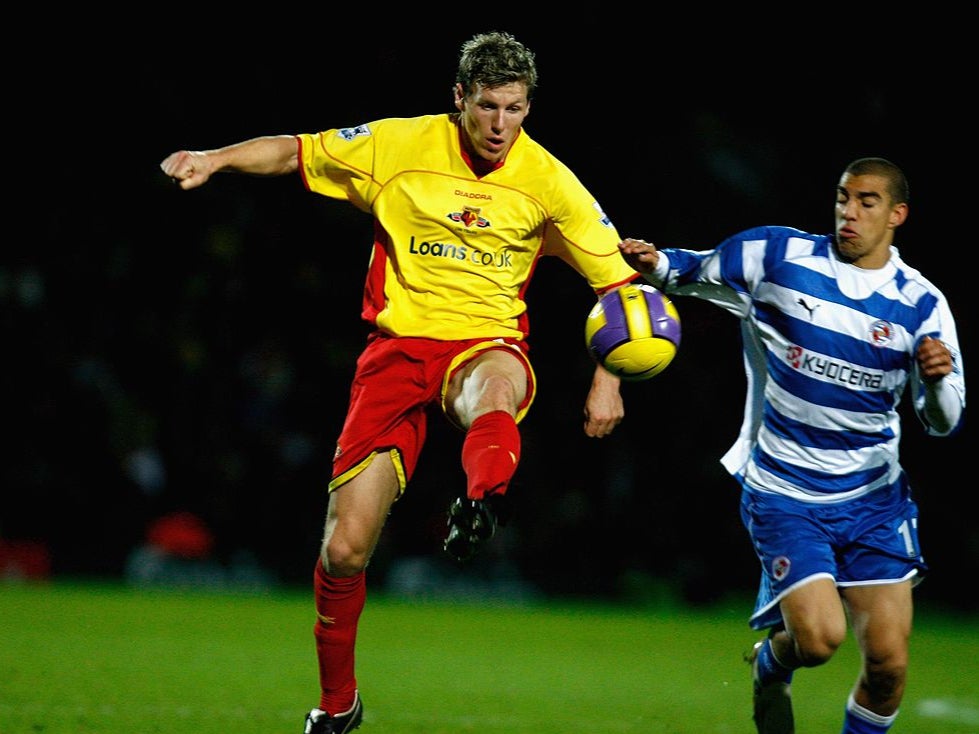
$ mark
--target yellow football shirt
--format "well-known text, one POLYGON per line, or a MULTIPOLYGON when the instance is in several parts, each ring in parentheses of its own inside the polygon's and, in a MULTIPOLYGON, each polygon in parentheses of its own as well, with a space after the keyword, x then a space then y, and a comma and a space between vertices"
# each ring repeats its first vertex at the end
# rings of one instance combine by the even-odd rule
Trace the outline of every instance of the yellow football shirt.
POLYGON ((522 130, 501 166, 480 178, 470 168, 461 151, 457 114, 385 119, 354 127, 299 135, 300 171, 308 191, 350 202, 375 218, 375 238, 364 295, 363 317, 388 334, 442 339, 527 337, 526 305, 523 297, 540 256, 557 255, 580 273, 597 293, 635 278, 637 273, 624 262, 616 247, 620 236, 600 206, 572 172, 522 130))

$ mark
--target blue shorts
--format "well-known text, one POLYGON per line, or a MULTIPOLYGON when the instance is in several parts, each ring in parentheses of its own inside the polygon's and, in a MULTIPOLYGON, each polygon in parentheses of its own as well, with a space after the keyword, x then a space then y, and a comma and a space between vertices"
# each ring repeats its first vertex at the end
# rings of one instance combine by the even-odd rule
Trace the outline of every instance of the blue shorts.
POLYGON ((804 502, 779 495, 743 489, 741 497, 741 517, 762 567, 760 583, 754 610, 748 622, 753 629, 760 630, 782 624, 779 601, 794 588, 818 578, 832 578, 838 587, 901 582, 909 578, 919 583, 928 569, 920 552, 917 524, 918 508, 911 498, 906 476, 902 475, 896 482, 867 496, 839 503, 820 504, 804 502))

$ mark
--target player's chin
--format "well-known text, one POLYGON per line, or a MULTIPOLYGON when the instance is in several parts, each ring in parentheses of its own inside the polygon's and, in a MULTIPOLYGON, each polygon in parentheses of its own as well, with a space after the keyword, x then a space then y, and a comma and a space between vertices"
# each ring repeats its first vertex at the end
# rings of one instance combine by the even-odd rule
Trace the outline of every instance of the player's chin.
POLYGON ((851 261, 855 259, 861 254, 860 241, 858 237, 853 235, 847 236, 838 235, 837 240, 837 251, 840 257, 846 261, 851 261))
POLYGON ((504 158, 508 150, 509 146, 506 141, 493 141, 484 139, 479 147, 479 153, 481 157, 490 162, 494 163, 498 162, 504 158))

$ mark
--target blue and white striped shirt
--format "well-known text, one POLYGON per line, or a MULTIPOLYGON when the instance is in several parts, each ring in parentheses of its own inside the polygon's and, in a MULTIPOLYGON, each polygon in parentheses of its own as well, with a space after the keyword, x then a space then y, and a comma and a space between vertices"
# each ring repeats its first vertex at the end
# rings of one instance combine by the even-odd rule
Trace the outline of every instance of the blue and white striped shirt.
POLYGON ((721 460, 724 467, 752 490, 773 492, 810 502, 834 502, 858 497, 893 484, 902 475, 899 460, 900 421, 897 406, 909 381, 916 414, 930 435, 954 433, 962 419, 965 403, 964 374, 954 320, 943 294, 916 270, 906 266, 893 246, 889 262, 879 270, 862 269, 841 261, 833 251, 834 235, 813 235, 789 227, 769 226, 745 230, 706 252, 664 247, 656 271, 647 278, 670 294, 694 296, 712 302, 741 318, 747 391, 744 419, 738 440, 721 460), (941 403, 954 428, 943 432, 930 425, 924 413, 925 389, 916 369, 915 349, 925 335, 943 341, 953 355, 954 370, 935 387, 942 393, 941 403))

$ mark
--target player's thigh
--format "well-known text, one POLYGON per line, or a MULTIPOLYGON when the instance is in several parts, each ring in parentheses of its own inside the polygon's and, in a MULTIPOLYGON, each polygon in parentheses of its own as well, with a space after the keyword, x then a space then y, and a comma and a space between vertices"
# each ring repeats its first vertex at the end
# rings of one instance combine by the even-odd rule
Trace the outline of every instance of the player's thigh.
POLYGON ((527 397, 530 380, 526 357, 509 348, 491 348, 479 353, 452 374, 446 387, 444 404, 450 417, 460 425, 467 426, 478 416, 494 410, 504 410, 515 415, 527 397))
POLYGON ((847 629, 846 613, 839 592, 833 579, 825 577, 817 577, 803 583, 789 591, 782 599, 780 605, 786 627, 796 641, 801 653, 805 658, 828 659, 845 640, 847 629))
POLYGON ((906 658, 909 638, 912 630, 913 616, 912 581, 906 580, 898 583, 879 584, 846 587, 841 592, 850 616, 855 638, 863 653, 871 659, 882 659, 896 656, 906 658))

